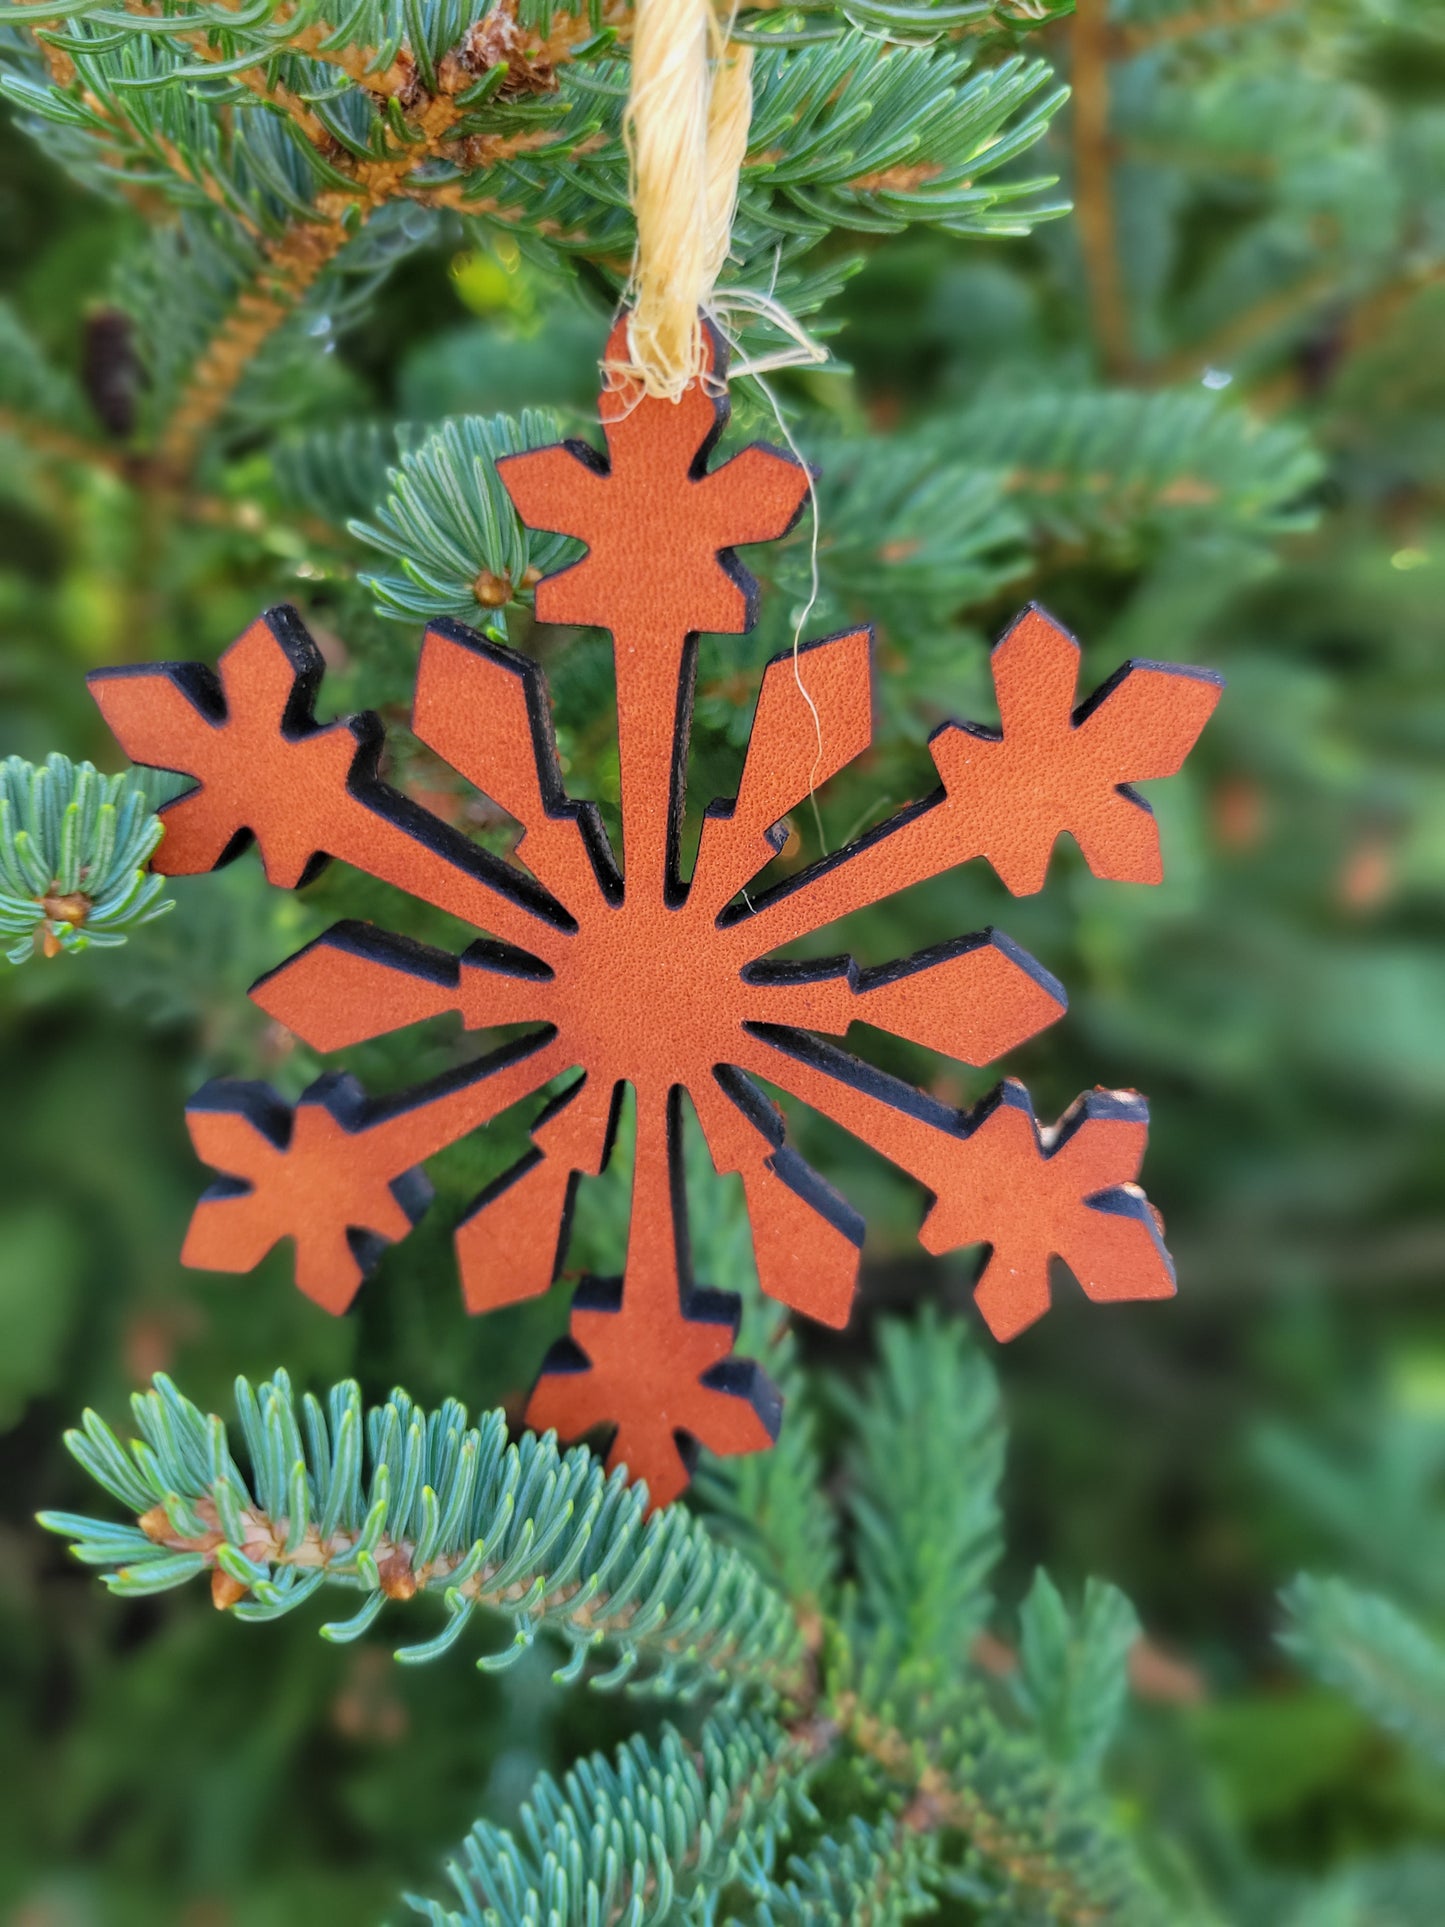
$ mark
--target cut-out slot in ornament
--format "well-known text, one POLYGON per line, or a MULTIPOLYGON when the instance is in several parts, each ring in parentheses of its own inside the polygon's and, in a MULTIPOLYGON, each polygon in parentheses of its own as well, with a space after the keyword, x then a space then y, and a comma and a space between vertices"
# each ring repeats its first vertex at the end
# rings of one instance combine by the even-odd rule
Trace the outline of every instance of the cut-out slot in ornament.
POLYGON ((674 404, 611 386, 600 401, 608 459, 575 442, 505 458, 501 476, 524 522, 583 540, 585 556, 537 585, 538 619, 610 630, 616 670, 623 850, 613 853, 596 810, 565 795, 538 666, 452 622, 427 632, 416 681, 414 735, 522 823, 518 868, 490 855, 378 779, 379 722, 314 720, 322 660, 294 612, 270 611, 210 669, 178 664, 98 672, 90 681, 108 721, 132 760, 192 775, 199 786, 168 807, 156 868, 171 875, 211 869, 254 838, 271 882, 298 887, 334 856, 448 911, 486 934, 456 957, 356 923, 341 923, 253 987, 255 1002, 317 1050, 333 1051, 451 1010, 469 1027, 532 1025, 521 1038, 432 1084, 378 1102, 345 1075, 321 1078, 292 1109, 261 1085, 215 1081, 188 1112, 197 1153, 222 1176, 196 1208, 184 1260, 226 1272, 250 1269, 279 1239, 294 1238, 298 1285, 327 1310, 344 1311, 384 1244, 404 1235, 430 1196, 420 1165, 506 1108, 555 1085, 532 1129, 532 1150, 470 1206, 455 1235, 466 1306, 478 1313, 544 1292, 559 1272, 575 1180, 604 1168, 624 1084, 635 1092, 636 1130, 631 1224, 624 1278, 578 1288, 568 1337, 547 1361, 528 1407, 528 1422, 569 1436, 612 1427, 612 1451, 662 1504, 684 1488, 694 1445, 727 1454, 764 1448, 777 1431, 778 1402, 760 1369, 733 1355, 738 1300, 690 1277, 679 1135, 682 1093, 692 1101, 716 1169, 742 1177, 762 1290, 789 1308, 836 1328, 846 1322, 856 1287, 862 1220, 785 1142, 782 1117, 757 1080, 789 1092, 917 1178, 933 1196, 919 1235, 930 1252, 988 1246, 976 1300, 995 1335, 1010 1339, 1048 1309, 1050 1259, 1061 1257, 1095 1301, 1168 1297, 1175 1283, 1156 1217, 1137 1184, 1148 1114, 1137 1094, 1094 1091, 1041 1131, 1024 1088, 1010 1078, 970 1112, 950 1108, 829 1043, 857 1019, 972 1064, 991 1063, 1063 1014, 1063 989, 1009 939, 990 930, 879 968, 777 961, 778 949, 925 879, 983 857, 1016 896, 1041 888, 1055 839, 1070 832, 1096 876, 1155 883, 1161 873, 1157 826, 1131 784, 1176 772, 1219 698, 1220 679, 1197 669, 1132 662, 1077 708, 1078 645, 1037 607, 1018 618, 991 658, 1002 727, 946 724, 930 742, 941 786, 852 845, 762 894, 745 891, 777 852, 777 823, 871 741, 870 633, 862 628, 814 642, 765 671, 737 798, 708 812, 690 881, 676 867, 697 633, 743 633, 755 618, 756 586, 732 551, 783 535, 801 512, 809 481, 796 460, 758 443, 710 471, 706 460, 727 418, 721 343, 708 336, 713 367, 674 404))

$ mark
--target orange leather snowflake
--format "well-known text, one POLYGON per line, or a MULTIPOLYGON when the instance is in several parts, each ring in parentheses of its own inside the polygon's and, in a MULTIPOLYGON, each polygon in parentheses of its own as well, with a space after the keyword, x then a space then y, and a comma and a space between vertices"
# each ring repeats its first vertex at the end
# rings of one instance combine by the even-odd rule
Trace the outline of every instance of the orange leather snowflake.
POLYGON ((526 658, 446 621, 427 632, 417 676, 412 732, 523 825, 517 867, 494 857, 377 778, 381 725, 371 716, 315 721, 321 658, 293 611, 271 610, 220 661, 99 672, 90 680, 107 720, 133 760, 193 775, 198 786, 167 808, 157 868, 178 875, 214 868, 254 838, 271 882, 298 887, 336 856, 487 932, 457 957, 356 922, 339 924, 252 988, 253 1000, 318 1051, 331 1052, 450 1010, 470 1028, 530 1024, 523 1037, 428 1085, 379 1102, 347 1075, 323 1076, 292 1109, 263 1085, 218 1080, 198 1093, 187 1114, 198 1155, 223 1175, 198 1204, 182 1256, 196 1267, 246 1271, 280 1239, 294 1239, 299 1288, 333 1313, 345 1310, 384 1244, 404 1235, 430 1197, 423 1162, 514 1104, 551 1087, 524 1158, 473 1202, 455 1233, 465 1304, 478 1313, 544 1293, 561 1268, 576 1178, 604 1168, 625 1084, 634 1090, 637 1138, 625 1277, 584 1283, 530 1400, 528 1421, 570 1437, 611 1427, 613 1452, 662 1504, 684 1487, 695 1444, 726 1454, 763 1448, 777 1432, 778 1401, 758 1367, 733 1355, 738 1299, 694 1284, 689 1271, 680 1147, 681 1097, 691 1100, 717 1170, 742 1177, 762 1290, 831 1327, 846 1323, 856 1286, 862 1219, 785 1141, 782 1116, 757 1079, 788 1091, 918 1178, 933 1196, 919 1235, 930 1252, 987 1246, 976 1302, 997 1337, 1009 1339, 1047 1310, 1054 1256, 1096 1301, 1166 1297, 1175 1285, 1155 1214, 1136 1185, 1148 1114, 1137 1094, 1094 1091, 1042 1130, 1021 1084, 1007 1079, 975 1109, 961 1112, 858 1060, 838 1044, 856 1019, 972 1064, 987 1064, 1061 1016, 1063 989, 1005 936, 987 930, 881 967, 778 960, 779 949, 914 883, 981 856, 1016 895, 1040 889, 1056 837, 1071 832, 1097 876, 1153 883, 1161 874, 1156 824, 1130 783, 1175 772, 1219 699, 1219 679, 1194 669, 1131 662, 1076 708, 1077 644, 1038 608, 1016 621, 992 655, 1001 729, 949 723, 930 743, 941 786, 852 845, 762 894, 746 888, 780 849, 780 820, 871 742, 870 631, 832 635, 766 669, 737 797, 709 808, 690 878, 678 858, 697 632, 742 633, 755 618, 755 587, 733 550, 782 535, 799 515, 809 484, 799 464, 762 444, 708 469, 728 409, 717 376, 670 404, 611 387, 600 402, 607 458, 576 442, 507 458, 502 477, 525 523, 582 539, 586 556, 537 586, 538 618, 610 629, 616 666, 624 869, 592 805, 569 800, 559 773, 543 674, 526 658))

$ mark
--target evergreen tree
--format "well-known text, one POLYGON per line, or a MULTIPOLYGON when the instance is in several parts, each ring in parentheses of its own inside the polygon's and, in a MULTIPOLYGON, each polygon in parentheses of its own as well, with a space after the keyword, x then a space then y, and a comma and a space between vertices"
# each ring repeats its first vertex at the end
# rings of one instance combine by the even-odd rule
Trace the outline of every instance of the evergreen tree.
MULTIPOLYGON (((245 985, 339 916, 390 918, 385 886, 331 871, 297 895, 266 891, 253 861, 163 888, 147 869, 166 781, 116 767, 82 684, 90 666, 217 654, 267 602, 295 601, 323 644, 338 707, 404 704, 421 626, 445 615, 546 657, 567 780, 615 827, 612 694, 606 640, 533 626, 530 588, 559 550, 517 524, 493 463, 588 423, 599 347, 632 251, 622 128, 629 7, 132 3, 12 5, 0 44, 10 194, 0 242, 0 602, 7 628, 0 877, 9 1143, 0 1167, 0 1424, 20 1515, 3 1560, 7 1754, 26 1761, 0 1823, 0 1893, 28 1923, 375 1918, 405 1886, 433 1921, 1062 1921, 1433 1924, 1445 1886, 1437 1773, 1445 1728, 1439 1394, 1413 1294, 1439 1261, 1443 768, 1439 609, 1445 7, 1405 0, 1002 0, 743 9, 756 54, 754 121, 720 310, 751 354, 781 345, 746 295, 766 289, 832 350, 827 366, 735 387, 736 434, 791 433, 820 470, 815 631, 873 618, 887 670, 869 783, 827 785, 791 825, 784 865, 814 860, 928 786, 927 725, 988 712, 987 640, 1035 594, 1085 639, 1087 687, 1129 654, 1218 665, 1232 686, 1196 766, 1158 796, 1171 875, 1160 891, 1107 892, 1064 854, 1053 891, 1015 904, 974 869, 856 919, 859 955, 897 954, 999 919, 1077 990, 1068 1026, 1022 1055, 1044 1107, 1094 1080, 1138 1080, 1157 1100, 1150 1189, 1169 1214, 1184 1297, 1088 1327, 1067 1312, 1001 1363, 1020 1445, 1007 1488, 995 1375, 966 1333, 964 1266, 919 1279, 898 1262, 917 1199, 818 1123, 797 1123, 876 1228, 869 1300, 935 1295, 954 1311, 862 1322, 856 1349, 797 1361, 755 1305, 751 1346, 794 1394, 778 1450, 706 1472, 692 1501, 653 1517, 591 1458, 461 1411, 511 1399, 562 1320, 551 1301, 468 1325, 439 1224, 391 1255, 345 1326, 320 1318, 274 1267, 218 1285, 175 1263, 196 1180, 179 1134, 182 1095, 208 1074, 263 1076, 294 1098, 323 1066, 245 1001, 245 985), (1095 1570, 1128 1577, 1150 1629, 1198 1645, 1203 1674, 1168 1660, 1095 1570), (71 1450, 110 1497, 94 1520, 53 1437, 89 1401, 71 1450), (45 1557, 36 1508, 126 1602, 45 1557), (114 1435, 125 1390, 172 1366, 135 1405, 136 1450, 114 1435), (1249 1392, 1290 1410, 1258 1438, 1239 1422, 1249 1392)), ((732 793, 761 664, 789 642, 812 583, 809 527, 756 558, 770 592, 753 635, 703 643, 693 747, 696 796, 732 793)), ((516 829, 404 738, 389 778, 503 853, 516 829)), ((752 1260, 737 1197, 700 1158, 699 1271, 744 1281, 752 1260)), ((572 1266, 618 1269, 626 1157, 582 1192, 572 1266)), ((441 1023, 363 1054, 372 1089, 460 1060, 441 1023)), ((518 1154, 506 1136, 458 1145, 433 1171, 458 1206, 518 1154)), ((984 1086, 891 1039, 878 1060, 958 1103, 984 1086)))

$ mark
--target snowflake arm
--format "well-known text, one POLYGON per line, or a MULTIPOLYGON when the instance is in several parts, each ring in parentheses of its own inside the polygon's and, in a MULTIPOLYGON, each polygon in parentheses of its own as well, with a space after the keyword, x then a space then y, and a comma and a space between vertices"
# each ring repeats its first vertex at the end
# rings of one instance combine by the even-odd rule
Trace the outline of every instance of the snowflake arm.
POLYGON ((681 1089, 676 1086, 664 1094, 639 1088, 631 1213, 625 1280, 594 1280, 575 1294, 569 1334, 550 1354, 526 1412, 529 1424, 571 1438, 601 1427, 615 1428, 608 1462, 646 1479, 654 1504, 667 1504, 686 1487, 698 1445, 722 1455, 761 1450, 775 1438, 781 1413, 775 1390, 754 1364, 731 1355, 742 1305, 735 1294, 699 1288, 693 1282, 688 1251, 681 1143, 681 1089))
POLYGON ((546 955, 572 919, 546 892, 379 780, 380 722, 368 713, 322 726, 312 713, 323 670, 321 655, 293 611, 282 607, 259 618, 221 658, 218 674, 199 664, 166 664, 93 672, 88 682, 108 723, 134 762, 194 776, 199 786, 160 811, 166 831, 154 862, 163 874, 190 874, 215 868, 256 840, 270 882, 297 888, 313 878, 328 856, 338 857, 518 946, 546 955))
POLYGON ((872 740, 872 630, 862 628, 813 641, 770 662, 765 669, 738 794, 730 801, 711 804, 704 822, 689 897, 691 902, 718 913, 783 847, 782 819, 810 794, 867 750, 872 740))
POLYGON ((760 1289, 770 1298, 834 1330, 846 1327, 854 1301, 865 1226, 861 1215, 786 1142, 782 1112, 753 1081, 731 1065, 717 1065, 710 1080, 699 1080, 690 1090, 713 1163, 719 1174, 737 1174, 743 1181, 760 1289))
MULTIPOLYGON (((742 633, 755 621, 757 585, 732 554, 733 547, 775 539, 793 526, 809 490, 808 471, 794 459, 759 442, 710 472, 706 462, 728 419, 724 344, 710 325, 704 331, 709 366, 677 402, 657 406, 626 382, 604 390, 600 412, 607 445, 606 463, 586 444, 574 441, 502 458, 497 469, 518 513, 530 526, 578 538, 587 544, 587 555, 538 584, 536 607, 541 620, 604 627, 624 642, 619 652, 619 708, 623 703, 622 657, 646 636, 675 654, 685 636, 699 632, 742 633)), ((627 356, 625 320, 614 327, 605 359, 616 364, 627 356)))
POLYGON ((550 1032, 543 1032, 510 1044, 427 1085, 388 1100, 370 1100, 353 1077, 331 1074, 317 1081, 292 1110, 266 1085, 219 1079, 204 1087, 188 1106, 187 1121, 198 1156, 222 1175, 197 1206, 182 1252, 183 1263, 221 1272, 249 1271, 283 1238, 295 1239, 297 1287, 328 1311, 344 1312, 387 1243, 405 1235, 430 1200, 430 1188, 418 1168, 423 1161, 527 1096, 566 1066, 550 1032))
MULTIPOLYGON (((657 402, 624 386, 604 389, 601 412, 608 448, 607 464, 584 445, 571 443, 503 458, 497 469, 519 513, 530 525, 578 537, 588 545, 585 557, 538 584, 536 607, 541 620, 600 626, 612 632, 616 686, 626 887, 677 895, 677 838, 683 810, 686 744, 698 632, 739 633, 751 627, 756 615, 757 583, 736 560, 733 547, 782 535, 799 514, 809 486, 807 471, 790 457, 760 446, 709 472, 706 460, 728 418, 723 341, 708 327, 709 368, 675 404, 657 402)), ((625 358, 625 327, 619 322, 608 348, 611 361, 625 358)))
POLYGON ((737 942, 756 957, 907 887, 981 856, 987 859, 1013 895, 1032 894, 1042 887, 1053 845, 1062 832, 1073 834, 1094 874, 1113 880, 1157 883, 1162 875, 1157 828, 1148 804, 1129 786, 1177 772, 1220 698, 1223 681, 1208 671, 1151 663, 1128 663, 1076 710, 1079 644, 1036 606, 1017 620, 994 650, 992 668, 1003 727, 997 731, 951 722, 936 732, 929 745, 943 786, 933 796, 906 807, 857 842, 765 894, 723 913, 737 928, 737 942))
POLYGON ((1063 1015, 1067 1003, 1062 985, 1001 932, 989 930, 942 943, 888 965, 862 969, 848 957, 798 963, 762 961, 745 967, 742 980, 762 993, 743 1022, 793 1025, 842 1037, 856 1020, 972 1065, 985 1065, 1032 1038, 1063 1015))
POLYGON ((805 1032, 752 1026, 756 1044, 746 1068, 779 1085, 914 1176, 933 1196, 919 1239, 934 1255, 979 1243, 990 1246, 975 1298, 995 1337, 1012 1339, 1050 1306, 1049 1260, 1062 1257, 1091 1299, 1100 1302, 1172 1296, 1176 1280, 1153 1213, 1135 1183, 1147 1135, 1147 1106, 1136 1093, 1094 1092, 1078 1100, 1052 1132, 1039 1130, 1026 1089, 1008 1079, 971 1112, 959 1113, 805 1032))
POLYGON ((577 1179, 583 1175, 598 1176, 606 1166, 617 1130, 621 1088, 584 1075, 550 1101, 530 1129, 533 1148, 476 1197, 458 1226, 455 1239, 465 1305, 471 1313, 485 1312, 541 1295, 557 1279, 566 1251, 577 1179))
POLYGON ((481 939, 457 956, 350 919, 339 923, 254 984, 248 994, 260 1008, 320 1053, 335 1052, 449 1012, 457 1012, 466 1029, 549 1021, 548 985, 554 973, 530 954, 481 939))
POLYGON ((571 802, 562 783, 545 682, 538 664, 453 622, 437 622, 426 634, 417 678, 413 717, 414 734, 523 826, 516 854, 543 886, 578 918, 596 905, 598 893, 609 903, 619 900, 623 883, 595 804, 571 802))

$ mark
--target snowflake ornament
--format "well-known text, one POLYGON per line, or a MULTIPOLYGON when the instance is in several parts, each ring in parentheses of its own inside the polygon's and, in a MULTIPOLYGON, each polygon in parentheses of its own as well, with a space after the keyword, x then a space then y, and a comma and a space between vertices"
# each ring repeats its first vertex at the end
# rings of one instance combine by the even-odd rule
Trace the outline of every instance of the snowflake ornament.
POLYGON ((167 807, 156 867, 169 875, 210 870, 255 840, 270 882, 297 888, 334 856, 486 932, 457 957, 354 921, 339 924, 252 987, 252 999, 316 1050, 330 1053, 450 1010, 469 1028, 532 1025, 522 1037, 423 1087, 375 1101, 348 1074, 325 1075, 291 1108, 264 1084, 215 1080, 187 1110, 196 1151, 221 1177, 199 1202, 182 1254, 188 1265, 242 1272, 290 1237, 300 1289, 332 1313, 345 1311, 385 1244, 404 1236, 431 1197, 421 1164, 459 1138, 550 1086, 524 1158, 474 1200, 454 1235, 465 1304, 477 1314, 544 1293, 559 1275, 576 1181, 605 1167, 625 1084, 634 1092, 637 1137, 625 1276, 584 1282, 528 1404, 528 1422, 571 1439, 599 1427, 659 1505, 683 1490, 696 1444, 725 1455, 765 1448, 777 1433, 779 1402, 758 1366, 733 1355, 739 1300, 695 1284, 689 1270, 680 1136, 685 1092, 718 1171, 742 1177, 762 1290, 793 1311, 841 1328, 854 1302, 863 1222, 792 1147, 762 1079, 833 1120, 925 1185, 932 1198, 918 1235, 929 1252, 987 1246, 976 1302, 995 1336, 1010 1339, 1048 1309, 1050 1259, 1061 1258, 1095 1302, 1164 1297, 1175 1288, 1157 1217, 1137 1184, 1148 1114, 1137 1094, 1094 1090, 1045 1130, 1014 1079, 962 1112, 855 1058, 840 1043, 858 1020, 974 1065, 990 1063, 1061 1016, 1065 993, 1038 963, 992 929, 880 967, 778 959, 776 952, 853 911, 979 857, 1018 895, 1039 890, 1058 835, 1070 832, 1096 876, 1155 883, 1162 873, 1155 820, 1130 784, 1176 772, 1219 698, 1219 678, 1191 668, 1131 662, 1077 708, 1078 645, 1037 607, 1014 623, 991 658, 1002 727, 945 724, 930 741, 941 786, 843 850, 759 894, 746 888, 782 847, 781 819, 868 747, 873 729, 869 630, 816 640, 766 668, 737 796, 708 809, 692 876, 681 877, 678 852, 698 632, 744 633, 755 619, 756 586, 733 551, 784 535, 803 509, 809 478, 796 460, 758 443, 711 470, 707 458, 727 419, 721 343, 709 335, 710 370, 673 405, 612 384, 600 398, 607 459, 574 442, 505 458, 500 473, 524 522, 586 543, 585 557, 537 585, 539 620, 608 628, 614 640, 624 862, 618 862, 594 805, 569 800, 559 772, 545 679, 535 663, 452 622, 428 630, 417 673, 412 733, 523 825, 515 866, 495 857, 378 779, 381 724, 370 714, 317 722, 321 656, 293 611, 269 611, 210 668, 172 664, 97 672, 91 687, 131 759, 192 775, 198 786, 167 807))

